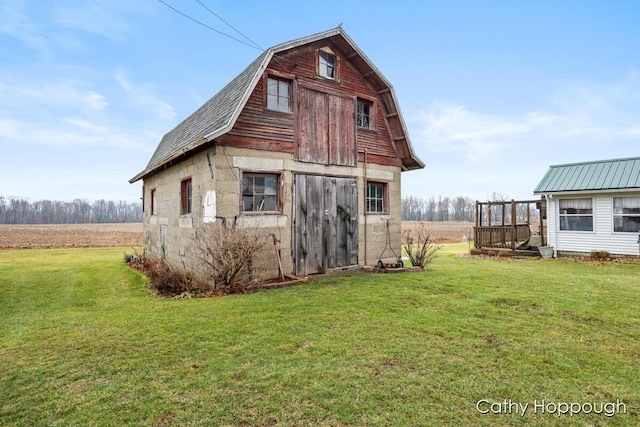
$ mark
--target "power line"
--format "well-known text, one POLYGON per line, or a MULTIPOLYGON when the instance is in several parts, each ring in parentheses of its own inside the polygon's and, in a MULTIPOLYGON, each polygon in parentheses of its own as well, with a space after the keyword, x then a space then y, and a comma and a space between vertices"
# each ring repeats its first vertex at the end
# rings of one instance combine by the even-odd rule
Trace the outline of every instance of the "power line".
MULTIPOLYGON (((256 49, 261 50, 265 50, 256 45, 254 41, 253 44, 246 43, 246 42, 214 28, 184 13, 162 0, 157 0, 161 3, 175 12, 192 21, 204 27, 217 33, 225 36, 247 46, 256 49)), ((245 38, 247 37, 243 35, 245 38)))
POLYGON ((200 5, 212 14, 243 37, 248 41, 250 42, 256 47, 264 51, 265 49, 263 48, 254 41, 221 17, 204 4, 201 0, 196 0, 200 5))

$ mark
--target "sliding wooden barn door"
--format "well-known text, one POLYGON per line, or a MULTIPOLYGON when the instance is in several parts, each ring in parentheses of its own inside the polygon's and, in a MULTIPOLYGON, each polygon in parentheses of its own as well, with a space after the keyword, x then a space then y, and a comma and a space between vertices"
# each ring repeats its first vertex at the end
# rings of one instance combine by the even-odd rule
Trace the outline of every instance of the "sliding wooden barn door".
POLYGON ((341 178, 299 174, 295 176, 294 211, 294 254, 295 271, 298 276, 325 272, 330 269, 358 265, 357 182, 355 178, 341 178))

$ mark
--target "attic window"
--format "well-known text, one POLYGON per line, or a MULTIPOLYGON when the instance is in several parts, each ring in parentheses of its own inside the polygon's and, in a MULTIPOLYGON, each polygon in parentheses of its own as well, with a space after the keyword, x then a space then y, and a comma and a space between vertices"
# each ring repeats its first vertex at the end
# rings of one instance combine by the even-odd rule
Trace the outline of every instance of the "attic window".
POLYGON ((362 99, 358 98, 356 106, 356 123, 357 127, 362 128, 369 129, 373 128, 371 120, 372 112, 372 102, 362 99))
POLYGON ((320 50, 318 58, 318 72, 321 77, 323 77, 336 80, 336 56, 330 52, 324 50, 320 50))
POLYGON ((269 76, 267 80, 267 109, 283 112, 291 112, 291 84, 288 80, 279 79, 269 76))

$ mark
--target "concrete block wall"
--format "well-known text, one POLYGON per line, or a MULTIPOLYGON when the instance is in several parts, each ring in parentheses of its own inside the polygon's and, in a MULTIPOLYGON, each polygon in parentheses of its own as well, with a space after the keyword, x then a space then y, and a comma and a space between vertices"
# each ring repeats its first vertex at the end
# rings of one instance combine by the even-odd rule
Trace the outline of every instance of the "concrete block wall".
MULTIPOLYGON (((199 263, 198 230, 207 223, 219 223, 222 216, 228 221, 236 221, 237 226, 260 230, 268 241, 254 266, 261 278, 276 277, 278 273, 277 264, 272 238, 266 236, 273 234, 280 240, 281 260, 285 273, 292 273, 294 269, 292 254, 292 201, 294 174, 301 173, 357 177, 359 192, 358 200, 359 224, 359 264, 375 265, 387 242, 386 219, 391 219, 389 228, 393 250, 400 256, 401 211, 400 168, 369 164, 366 173, 367 180, 388 183, 388 213, 365 215, 365 202, 363 193, 366 189, 364 165, 360 163, 357 167, 328 166, 297 162, 290 153, 216 146, 200 152, 180 163, 172 166, 145 179, 144 245, 146 255, 159 259, 162 255, 161 239, 163 227, 166 231, 165 260, 176 268, 195 269, 199 263), (282 208, 281 213, 241 213, 241 177, 242 171, 252 172, 279 173, 282 208), (180 215, 180 191, 181 181, 189 176, 192 180, 192 214, 180 215), (157 214, 152 216, 150 196, 154 188, 156 192, 157 214)), ((384 254, 383 262, 395 262, 393 255, 388 249, 384 254)))

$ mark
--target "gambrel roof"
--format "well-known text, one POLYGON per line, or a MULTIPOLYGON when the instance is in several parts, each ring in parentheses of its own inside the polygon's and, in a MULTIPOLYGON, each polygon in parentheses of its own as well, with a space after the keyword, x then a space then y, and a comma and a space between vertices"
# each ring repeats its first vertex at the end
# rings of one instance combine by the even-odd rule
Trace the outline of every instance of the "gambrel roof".
POLYGON ((640 157, 556 165, 551 166, 535 189, 534 194, 565 192, 620 190, 640 189, 640 157))
POLYGON ((394 128, 401 130, 392 136, 402 162, 403 169, 407 170, 424 168, 424 164, 414 153, 393 87, 349 37, 342 28, 338 28, 278 45, 265 51, 242 72, 220 91, 163 137, 145 169, 128 181, 132 184, 189 152, 223 135, 231 130, 266 68, 275 54, 320 40, 329 39, 341 48, 350 62, 378 92, 387 96, 389 100, 386 104, 388 120, 396 122, 394 128))

